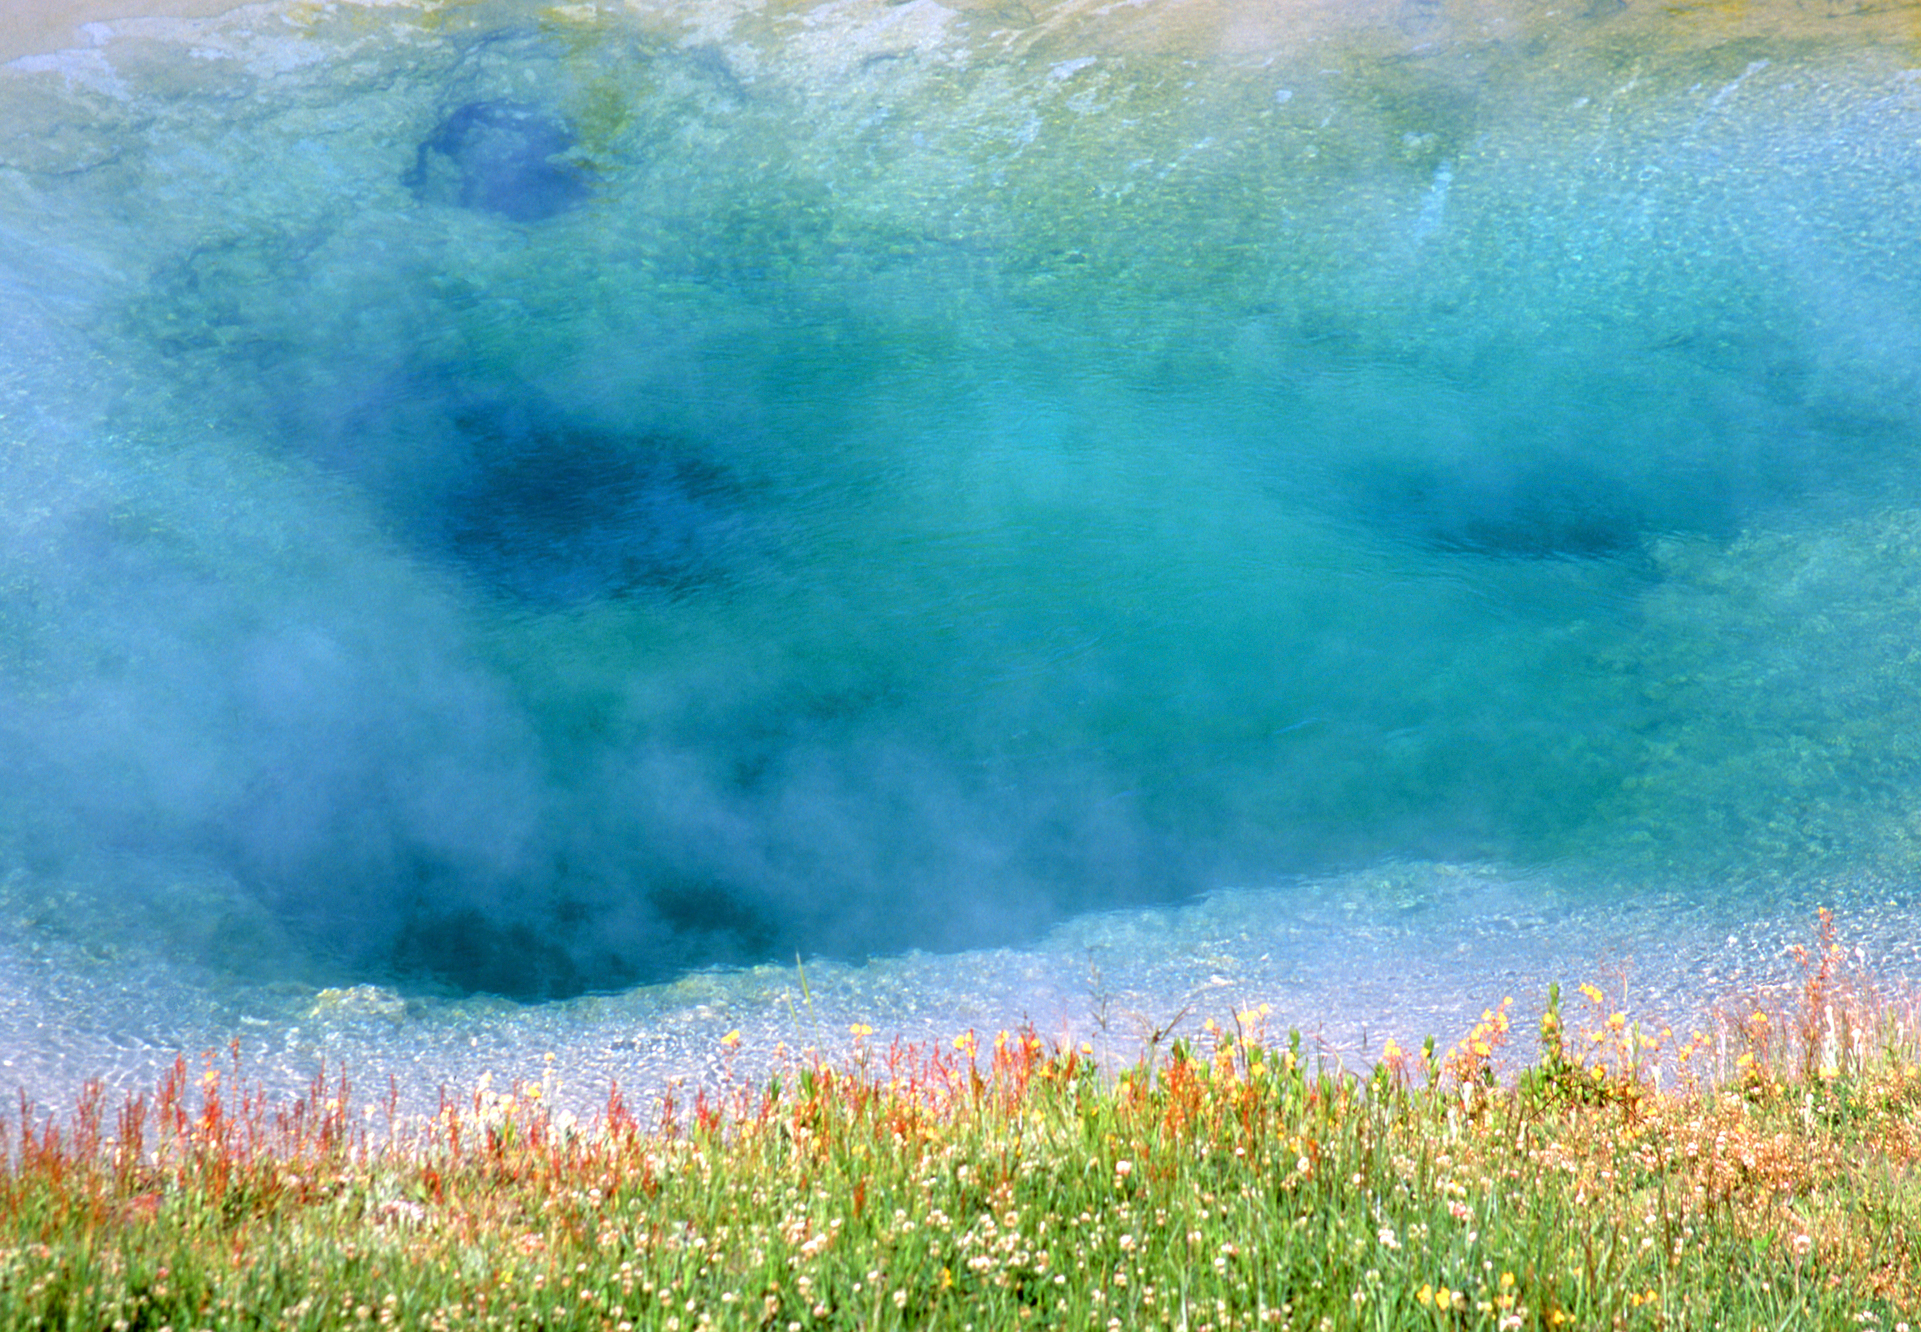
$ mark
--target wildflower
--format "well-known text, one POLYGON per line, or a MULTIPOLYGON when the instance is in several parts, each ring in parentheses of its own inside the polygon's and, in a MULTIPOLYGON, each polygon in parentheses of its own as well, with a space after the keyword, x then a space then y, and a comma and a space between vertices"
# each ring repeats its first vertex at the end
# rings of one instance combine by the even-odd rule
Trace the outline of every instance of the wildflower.
POLYGON ((730 1051, 737 1049, 742 1044, 742 1037, 738 1029, 730 1030, 719 1042, 723 1048, 730 1051))
POLYGON ((1377 1240, 1381 1246, 1390 1250, 1397 1250, 1401 1248, 1401 1241, 1392 1226, 1382 1226, 1377 1233, 1377 1240))
POLYGON ((869 1025, 862 1023, 855 1023, 850 1026, 850 1032, 856 1038, 863 1038, 874 1034, 875 1029, 869 1025))

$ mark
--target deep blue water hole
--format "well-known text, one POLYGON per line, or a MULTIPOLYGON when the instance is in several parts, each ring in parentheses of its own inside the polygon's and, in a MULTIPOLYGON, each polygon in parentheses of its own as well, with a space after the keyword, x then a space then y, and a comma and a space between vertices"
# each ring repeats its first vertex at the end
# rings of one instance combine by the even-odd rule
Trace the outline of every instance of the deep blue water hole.
POLYGON ((504 101, 469 102, 453 110, 419 146, 414 164, 402 180, 424 202, 441 202, 495 213, 519 223, 539 222, 580 204, 588 195, 589 183, 585 172, 565 159, 576 137, 564 120, 535 106, 504 101))

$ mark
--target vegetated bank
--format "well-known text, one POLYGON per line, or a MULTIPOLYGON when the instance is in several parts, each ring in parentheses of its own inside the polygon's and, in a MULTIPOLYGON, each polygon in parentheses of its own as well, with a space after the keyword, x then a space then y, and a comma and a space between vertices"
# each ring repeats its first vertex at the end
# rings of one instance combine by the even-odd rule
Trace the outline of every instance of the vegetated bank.
POLYGON ((250 1088, 237 1056, 177 1067, 156 1091, 111 1111, 97 1089, 63 1122, 21 1105, 0 1187, 0 1324, 15 1328, 663 1328, 1205 1328, 1902 1327, 1921 1323, 1921 1030, 1914 1007, 1851 974, 1826 912, 1792 990, 1730 998, 1693 1031, 1647 1030, 1584 984, 1573 1016, 1552 991, 1531 1063, 1508 1072, 1509 1006, 1490 1011, 1453 1047, 1397 1048, 1369 1071, 1345 1070, 1291 1036, 1269 1040, 1261 1007, 1212 1019, 1201 1042, 1154 1043, 1116 1075, 1087 1046, 1048 1042, 1032 1031, 960 1035, 943 1048, 880 1043, 860 1025, 851 1057, 830 1064, 803 1051, 762 1084, 739 1077, 635 1112, 613 1086, 596 1124, 548 1110, 546 1082, 477 1088, 418 1121, 355 1099, 345 1077, 320 1075, 303 1099, 275 1105, 250 1088))

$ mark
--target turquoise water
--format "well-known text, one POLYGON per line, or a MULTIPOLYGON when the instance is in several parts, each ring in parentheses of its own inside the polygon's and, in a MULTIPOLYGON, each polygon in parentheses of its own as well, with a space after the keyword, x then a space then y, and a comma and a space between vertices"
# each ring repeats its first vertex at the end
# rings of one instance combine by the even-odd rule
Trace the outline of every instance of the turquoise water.
MULTIPOLYGON (((1688 908, 1755 917, 1855 883, 1903 901, 1916 828, 1917 366, 1921 366, 1921 70, 1870 31, 1665 34, 1600 14, 1494 37, 1394 21, 1259 55, 1203 56, 918 2, 797 16, 513 5, 297 8, 220 24, 103 30, 93 50, 15 63, 0 212, 7 543, 0 555, 0 852, 22 948, 183 968, 207 994, 374 984, 419 1004, 609 994, 808 955, 875 985, 899 956, 1044 957, 1054 1009, 1083 1008, 1075 929, 1143 942, 1216 889, 1261 894, 1246 956, 1292 919, 1337 953, 1349 925, 1455 900, 1463 872, 1508 915, 1688 908)), ((1313 952, 1297 941, 1261 984, 1305 984, 1313 952)), ((966 992, 923 957, 924 996, 966 992)), ((211 997, 198 1031, 238 1020, 211 997)))

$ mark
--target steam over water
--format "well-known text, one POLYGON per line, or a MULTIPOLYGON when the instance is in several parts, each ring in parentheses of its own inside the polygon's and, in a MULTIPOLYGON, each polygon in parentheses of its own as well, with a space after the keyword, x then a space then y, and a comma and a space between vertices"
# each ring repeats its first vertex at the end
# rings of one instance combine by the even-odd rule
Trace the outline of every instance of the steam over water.
POLYGON ((100 1071, 128 1077, 231 1034, 291 1077, 323 1052, 405 1063, 423 1088, 544 1047, 633 1081, 697 1069, 720 1031, 805 1041, 850 1020, 928 1037, 1027 1016, 1058 1031, 1263 1000, 1355 1047, 1611 957, 1651 1004, 1757 977, 1819 901, 1883 964, 1911 967, 1921 764, 1921 75, 1912 34, 1886 16, 1465 6, 1020 5, 343 2, 89 26, 84 48, 23 56, 0 72, 0 968, 0 1055, 36 1093, 100 1071))

